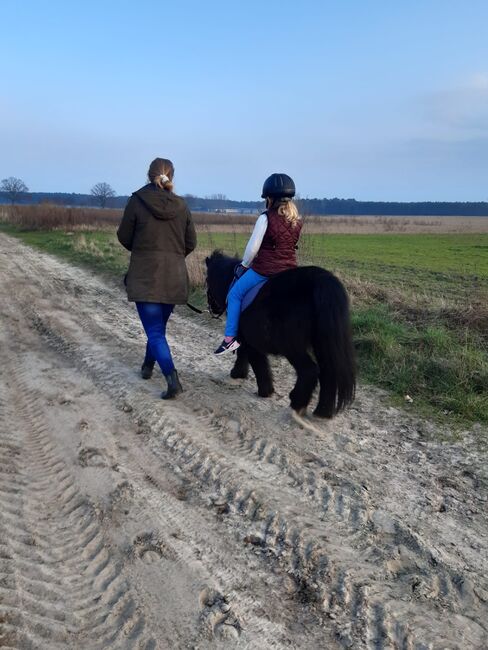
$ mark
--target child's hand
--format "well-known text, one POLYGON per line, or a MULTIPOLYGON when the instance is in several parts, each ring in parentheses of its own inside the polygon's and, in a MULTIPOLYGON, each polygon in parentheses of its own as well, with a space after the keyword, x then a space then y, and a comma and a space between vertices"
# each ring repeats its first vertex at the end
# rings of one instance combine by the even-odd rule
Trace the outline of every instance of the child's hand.
POLYGON ((236 279, 240 279, 244 273, 249 269, 241 264, 236 265, 236 266, 234 270, 234 276, 236 279))

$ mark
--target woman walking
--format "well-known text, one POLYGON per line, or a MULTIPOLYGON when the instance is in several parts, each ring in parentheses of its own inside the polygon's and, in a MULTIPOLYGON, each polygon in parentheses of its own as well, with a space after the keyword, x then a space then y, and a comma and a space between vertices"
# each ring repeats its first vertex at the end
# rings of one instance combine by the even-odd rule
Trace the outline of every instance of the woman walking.
POLYGON ((142 378, 150 378, 155 359, 167 381, 167 390, 161 394, 162 399, 170 399, 180 393, 182 389, 166 337, 166 326, 175 304, 187 304, 189 284, 185 258, 196 247, 196 235, 190 211, 184 200, 173 192, 174 166, 169 159, 157 158, 151 162, 148 172, 149 183, 132 194, 127 204, 117 235, 121 244, 131 252, 129 268, 126 281, 128 300, 136 303, 137 310, 147 337, 146 355, 141 370, 142 378))
POLYGON ((245 294, 252 288, 272 275, 297 266, 296 249, 302 226, 301 220, 296 206, 292 199, 295 194, 295 184, 287 174, 275 173, 267 178, 263 186, 262 196, 266 201, 266 210, 259 216, 250 239, 246 247, 241 265, 235 269, 236 280, 228 294, 227 303, 227 319, 224 339, 215 351, 216 355, 235 350, 241 345, 237 339, 242 300, 245 294))

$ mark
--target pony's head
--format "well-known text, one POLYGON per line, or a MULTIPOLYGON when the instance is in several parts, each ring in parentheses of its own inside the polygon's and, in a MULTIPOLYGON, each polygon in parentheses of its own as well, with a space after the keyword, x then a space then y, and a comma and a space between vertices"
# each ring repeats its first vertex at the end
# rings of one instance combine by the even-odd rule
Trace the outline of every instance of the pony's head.
POLYGON ((206 280, 207 290, 207 298, 208 308, 211 314, 217 317, 221 315, 225 312, 227 295, 234 277, 234 272, 235 266, 241 261, 237 258, 233 258, 225 255, 220 250, 214 250, 210 256, 206 258, 207 276, 206 280))

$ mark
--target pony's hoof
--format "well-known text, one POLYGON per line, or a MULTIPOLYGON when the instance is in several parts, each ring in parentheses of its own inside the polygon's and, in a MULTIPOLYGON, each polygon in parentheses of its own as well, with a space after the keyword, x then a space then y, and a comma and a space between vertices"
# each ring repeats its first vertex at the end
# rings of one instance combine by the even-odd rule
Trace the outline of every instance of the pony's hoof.
POLYGON ((274 389, 272 388, 270 389, 268 389, 258 390, 258 396, 262 398, 267 398, 271 396, 274 392, 274 389))
POLYGON ((325 419, 329 419, 333 417, 333 414, 328 411, 325 409, 321 409, 317 407, 313 412, 314 416, 318 418, 325 419))

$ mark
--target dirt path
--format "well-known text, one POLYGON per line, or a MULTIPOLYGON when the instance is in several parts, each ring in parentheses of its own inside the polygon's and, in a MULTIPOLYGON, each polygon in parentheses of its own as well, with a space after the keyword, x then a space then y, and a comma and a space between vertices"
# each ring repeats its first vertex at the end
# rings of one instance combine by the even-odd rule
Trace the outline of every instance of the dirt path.
POLYGON ((210 355, 218 336, 210 324, 177 313, 170 322, 170 340, 185 389, 182 399, 166 404, 157 398, 163 384, 158 376, 145 383, 137 376, 144 344, 139 321, 120 289, 108 286, 95 277, 0 235, 0 648, 259 648, 408 648, 488 648, 488 471, 474 431, 457 444, 434 442, 434 427, 386 406, 379 392, 361 388, 353 408, 330 423, 316 422, 319 432, 304 431, 291 418, 287 406, 292 377, 286 364, 275 363, 279 393, 269 400, 257 399, 253 379, 238 383, 227 378, 229 362, 210 355))

